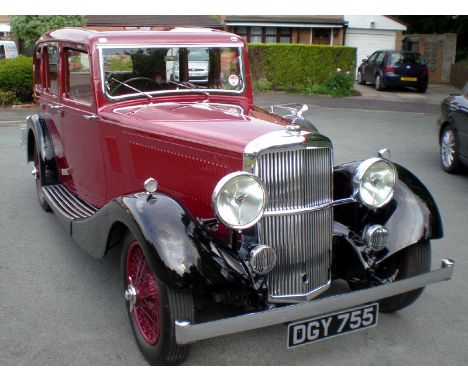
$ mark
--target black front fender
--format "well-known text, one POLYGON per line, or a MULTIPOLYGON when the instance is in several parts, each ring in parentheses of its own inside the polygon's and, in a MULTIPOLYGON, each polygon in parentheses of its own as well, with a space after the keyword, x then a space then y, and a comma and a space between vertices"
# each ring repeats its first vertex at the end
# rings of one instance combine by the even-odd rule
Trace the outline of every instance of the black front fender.
POLYGON ((201 287, 229 282, 238 282, 247 274, 241 262, 233 256, 229 249, 222 247, 212 239, 208 233, 174 200, 162 194, 156 194, 153 198, 144 193, 138 193, 117 198, 103 207, 91 217, 83 220, 73 221, 71 229, 73 238, 77 241, 86 252, 95 257, 103 257, 108 250, 122 237, 110 238, 113 228, 117 226, 126 228, 122 232, 129 230, 140 243, 149 256, 149 260, 158 276, 166 284, 181 288, 201 287))
MULTIPOLYGON (((398 173, 398 180, 393 198, 387 205, 377 210, 371 210, 357 202, 352 204, 335 207, 335 220, 347 227, 359 236, 366 225, 375 224, 384 225, 389 231, 389 237, 386 248, 379 257, 379 262, 404 248, 423 240, 436 239, 443 237, 443 224, 438 208, 433 198, 427 189, 417 177, 405 168, 395 163, 398 173)), ((354 162, 345 164, 336 167, 334 177, 334 198, 339 199, 350 196, 352 192, 352 180, 355 169, 361 162, 354 162)))

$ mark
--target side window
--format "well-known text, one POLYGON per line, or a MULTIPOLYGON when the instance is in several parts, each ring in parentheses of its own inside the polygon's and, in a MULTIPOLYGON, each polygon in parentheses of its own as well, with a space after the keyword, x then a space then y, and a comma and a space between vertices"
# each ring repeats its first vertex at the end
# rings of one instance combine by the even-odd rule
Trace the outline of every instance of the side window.
POLYGON ((374 53, 368 58, 368 62, 370 63, 374 62, 375 59, 378 53, 376 53, 378 52, 374 53))
POLYGON ((377 64, 381 64, 383 62, 385 54, 385 52, 381 52, 376 56, 375 61, 377 64))
POLYGON ((42 55, 42 46, 38 46, 35 52, 34 59, 34 89, 36 93, 40 93, 42 90, 42 73, 41 69, 42 55))
POLYGON ((92 88, 90 74, 90 70, 89 57, 87 53, 81 51, 70 49, 65 49, 66 65, 66 96, 70 99, 88 103, 92 103, 92 88))
POLYGON ((45 88, 49 93, 54 95, 58 95, 59 91, 58 84, 58 50, 57 45, 48 45, 45 50, 46 59, 47 61, 45 73, 46 75, 45 88))

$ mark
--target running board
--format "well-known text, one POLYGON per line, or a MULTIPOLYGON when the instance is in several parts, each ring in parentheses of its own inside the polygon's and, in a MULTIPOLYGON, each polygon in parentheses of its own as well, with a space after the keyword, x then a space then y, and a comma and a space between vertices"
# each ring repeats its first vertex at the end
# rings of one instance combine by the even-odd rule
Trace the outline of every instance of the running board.
POLYGON ((88 218, 94 215, 98 210, 98 209, 86 203, 71 193, 62 185, 58 184, 59 185, 50 185, 42 187, 45 199, 56 214, 61 214, 67 221, 74 221, 88 218))

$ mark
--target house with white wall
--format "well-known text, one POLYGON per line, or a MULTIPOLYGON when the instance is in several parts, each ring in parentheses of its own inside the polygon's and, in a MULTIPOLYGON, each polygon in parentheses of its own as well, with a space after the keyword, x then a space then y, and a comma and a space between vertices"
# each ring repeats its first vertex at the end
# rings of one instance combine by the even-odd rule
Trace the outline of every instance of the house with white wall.
POLYGON ((402 34, 407 28, 405 24, 389 16, 373 15, 364 16, 360 15, 344 15, 344 19, 347 25, 344 41, 344 46, 357 47, 357 58, 356 63, 358 67, 364 59, 371 55, 374 51, 387 49, 392 50, 397 50, 401 49, 402 43, 402 34))

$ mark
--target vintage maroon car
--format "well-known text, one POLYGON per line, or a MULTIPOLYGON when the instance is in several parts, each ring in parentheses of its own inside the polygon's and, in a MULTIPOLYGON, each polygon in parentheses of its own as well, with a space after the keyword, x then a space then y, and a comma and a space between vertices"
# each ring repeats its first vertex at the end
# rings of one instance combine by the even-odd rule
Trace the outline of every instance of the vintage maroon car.
POLYGON ((441 267, 431 272, 430 239, 442 238, 442 222, 435 202, 423 184, 406 169, 381 157, 333 166, 332 143, 296 110, 284 116, 255 107, 253 102, 246 43, 238 36, 225 32, 184 28, 158 32, 99 32, 68 28, 47 33, 38 41, 34 54, 34 92, 38 111, 28 119, 23 133, 28 162, 32 162, 39 203, 46 210, 52 209, 74 239, 92 256, 102 257, 112 249, 121 251, 122 291, 137 344, 150 364, 177 364, 186 359, 192 341, 289 322, 285 339, 289 348, 376 325, 378 311, 396 311, 415 301, 425 285, 452 278, 453 262, 445 259, 441 267), (345 280, 350 289, 336 294, 330 292, 336 280, 345 280))

